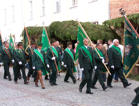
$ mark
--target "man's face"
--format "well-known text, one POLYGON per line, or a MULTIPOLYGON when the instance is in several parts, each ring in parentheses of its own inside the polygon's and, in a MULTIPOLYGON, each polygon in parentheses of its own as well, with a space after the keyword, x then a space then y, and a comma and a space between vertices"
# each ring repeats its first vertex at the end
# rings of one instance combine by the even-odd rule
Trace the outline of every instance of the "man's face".
POLYGON ((21 45, 18 47, 21 49, 23 49, 23 46, 21 45))
POLYGON ((119 46, 119 41, 117 39, 114 43, 115 46, 119 46))
POLYGON ((72 45, 71 44, 68 46, 71 50, 72 49, 72 45))
POLYGON ((85 39, 84 41, 84 45, 87 46, 88 44, 88 39, 85 39))
POLYGON ((108 43, 109 45, 113 43, 109 40, 108 43))
POLYGON ((8 48, 9 48, 9 43, 5 43, 5 47, 8 48))
POLYGON ((100 50, 102 49, 102 44, 99 44, 97 48, 100 50))
POLYGON ((38 49, 41 50, 42 48, 42 46, 38 46, 38 49))

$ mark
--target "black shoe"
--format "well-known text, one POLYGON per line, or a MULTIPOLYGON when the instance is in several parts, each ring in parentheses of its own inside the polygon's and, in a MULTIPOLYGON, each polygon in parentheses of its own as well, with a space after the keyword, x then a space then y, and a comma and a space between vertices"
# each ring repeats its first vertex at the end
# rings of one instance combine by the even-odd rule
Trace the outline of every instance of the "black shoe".
POLYGON ((4 79, 7 79, 7 77, 4 77, 4 79))
POLYGON ((97 89, 98 88, 94 86, 90 87, 93 89, 97 89))
POLYGON ((10 79, 9 77, 9 81, 12 81, 11 77, 10 79))
POLYGON ((76 84, 76 80, 73 80, 73 83, 76 84))
POLYGON ((53 83, 54 86, 55 84, 55 86, 59 84, 55 83, 53 83))
POLYGON ((69 83, 69 81, 64 80, 64 82, 69 83))
POLYGON ((106 87, 107 86, 103 87, 103 91, 104 91, 108 88, 106 87))
POLYGON ((86 91, 86 94, 92 94, 94 93, 90 91, 86 91))
POLYGON ((25 80, 24 84, 28 84, 27 80, 26 82, 25 80))
POLYGON ((45 87, 42 87, 42 89, 45 89, 45 87))
POLYGON ((107 85, 107 87, 112 88, 114 87, 111 85, 107 85))
POLYGON ((82 88, 80 86, 79 88, 79 92, 82 92, 82 88))
POLYGON ((125 88, 131 85, 131 83, 127 83, 129 84, 124 85, 124 89, 125 88))

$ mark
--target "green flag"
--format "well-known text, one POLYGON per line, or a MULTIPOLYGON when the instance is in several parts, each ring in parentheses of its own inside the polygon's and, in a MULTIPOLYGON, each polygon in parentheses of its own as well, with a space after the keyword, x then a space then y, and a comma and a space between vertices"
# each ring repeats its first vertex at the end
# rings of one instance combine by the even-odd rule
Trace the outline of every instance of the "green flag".
POLYGON ((45 28, 43 28, 42 37, 42 42, 41 40, 42 46, 42 51, 46 51, 50 46, 47 34, 46 33, 45 28))
POLYGON ((127 20, 125 18, 125 23, 124 34, 125 40, 124 38, 125 42, 125 45, 124 43, 125 48, 124 53, 124 71, 125 77, 129 77, 128 76, 131 72, 133 69, 135 65, 138 60, 139 52, 139 38, 137 38, 137 36, 135 32, 127 20))
POLYGON ((0 47, 2 47, 2 43, 1 32, 0 35, 0 47))
POLYGON ((24 28, 24 32, 23 41, 24 50, 28 55, 27 48, 28 48, 30 43, 29 44, 29 39, 28 35, 27 30, 28 29, 24 28))
POLYGON ((14 49, 14 42, 12 36, 10 35, 9 43, 9 47, 10 49, 14 49))
POLYGON ((83 41, 85 37, 86 39, 86 36, 83 31, 81 27, 79 25, 78 27, 77 40, 78 44, 76 48, 75 58, 75 62, 78 58, 78 52, 80 48, 81 47, 84 45, 83 41))

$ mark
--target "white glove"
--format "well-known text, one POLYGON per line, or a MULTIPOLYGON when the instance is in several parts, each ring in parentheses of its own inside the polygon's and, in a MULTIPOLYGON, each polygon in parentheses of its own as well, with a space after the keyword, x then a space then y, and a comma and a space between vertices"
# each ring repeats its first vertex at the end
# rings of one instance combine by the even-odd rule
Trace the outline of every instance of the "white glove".
POLYGON ((35 66, 33 66, 32 69, 35 69, 35 66))
POLYGON ((102 59, 102 63, 106 62, 104 61, 106 60, 102 59))
POLYGON ((55 60, 55 57, 52 57, 52 60, 55 60))
POLYGON ((114 69, 114 65, 112 65, 111 68, 114 69))
POLYGON ((80 68, 81 71, 84 71, 84 68, 80 68))
POLYGON ((1 61, 0 65, 2 66, 3 64, 1 61))
POLYGON ((64 65, 64 62, 62 60, 61 65, 64 65))
POLYGON ((65 69, 67 66, 68 65, 64 65, 65 69))
POLYGON ((48 63, 47 65, 48 69, 50 67, 48 63))
POLYGON ((105 59, 102 57, 100 57, 100 59, 105 59))
POLYGON ((12 62, 13 63, 16 61, 13 59, 12 62))
POLYGON ((19 61, 19 65, 22 65, 22 63, 23 62, 19 61))
POLYGON ((97 68, 97 66, 94 66, 95 71, 97 68))

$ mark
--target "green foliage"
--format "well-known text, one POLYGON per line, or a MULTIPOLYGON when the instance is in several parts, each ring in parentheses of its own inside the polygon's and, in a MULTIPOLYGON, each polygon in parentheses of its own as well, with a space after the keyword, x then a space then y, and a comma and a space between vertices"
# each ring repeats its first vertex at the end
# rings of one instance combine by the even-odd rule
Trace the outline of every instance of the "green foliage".
MULTIPOLYGON (((104 23, 103 24, 107 26, 113 26, 115 28, 119 28, 123 27, 124 23, 124 17, 119 17, 121 18, 118 18, 110 20, 104 21, 104 23)), ((138 14, 134 14, 130 15, 127 16, 129 20, 133 22, 134 23, 139 24, 139 12, 138 14)))
MULTIPOLYGON (((52 23, 48 28, 47 26, 47 31, 50 39, 53 38, 54 38, 62 42, 71 41, 76 41, 77 39, 78 25, 77 21, 72 21, 73 20, 69 21, 65 21, 61 22, 57 21, 52 23)), ((99 25, 93 24, 89 22, 81 22, 82 25, 85 30, 92 41, 97 41, 95 40, 101 39, 107 41, 108 39, 112 39, 117 38, 117 35, 108 27, 104 25, 99 25)), ((30 39, 35 41, 36 42, 41 42, 41 38, 43 27, 27 27, 28 33, 30 37, 30 39)), ((23 36, 23 32, 22 35, 20 36, 23 36)))
MULTIPOLYGON (((76 21, 65 21, 61 22, 57 21, 58 22, 53 22, 49 27, 50 34, 51 36, 63 41, 66 41, 77 40, 78 24, 76 21)), ((111 29, 103 25, 98 25, 87 22, 81 22, 81 23, 83 27, 87 33, 91 40, 95 41, 99 39, 105 40, 112 39, 116 36, 117 36, 116 34, 111 31, 111 29)))

